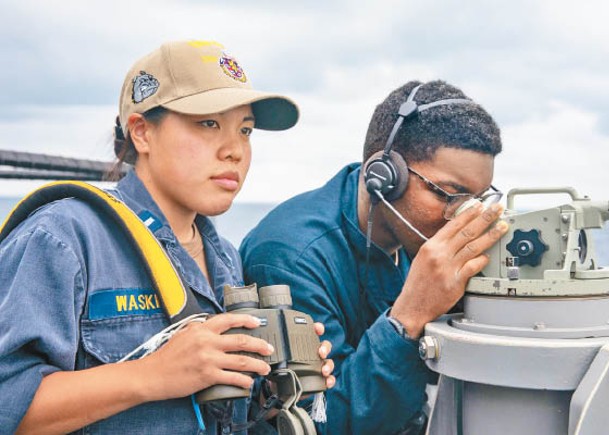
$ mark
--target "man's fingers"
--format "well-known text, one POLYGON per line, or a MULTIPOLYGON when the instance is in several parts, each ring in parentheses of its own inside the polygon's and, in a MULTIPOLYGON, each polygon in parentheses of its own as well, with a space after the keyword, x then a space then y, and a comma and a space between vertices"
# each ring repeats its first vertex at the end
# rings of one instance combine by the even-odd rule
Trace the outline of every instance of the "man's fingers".
POLYGON ((487 233, 487 234, 490 239, 491 243, 495 243, 498 240, 504 235, 505 235, 509 227, 509 225, 504 221, 498 221, 487 233))
POLYGON ((436 234, 433 238, 442 239, 454 239, 457 234, 469 224, 481 215, 483 211, 483 206, 481 203, 477 203, 446 223, 436 234))
POLYGON ((456 253, 465 246, 467 251, 477 254, 487 249, 497 240, 492 237, 480 237, 486 233, 488 234, 489 226, 499 218, 504 208, 499 204, 493 204, 492 206, 480 213, 459 230, 451 240, 456 253), (486 242, 493 240, 490 244, 486 242), (482 244, 478 241, 482 239, 482 244), (473 246, 467 246, 473 243, 473 246))
POLYGON ((489 261, 489 256, 483 253, 495 244, 508 230, 509 227, 506 221, 499 221, 484 234, 473 242, 467 243, 458 255, 464 256, 464 265, 458 272, 458 279, 464 281, 475 275, 484 269, 489 261))
POLYGON ((330 375, 333 372, 334 368, 334 364, 333 360, 330 359, 325 361, 322 367, 322 374, 326 377, 330 375))
POLYGON ((490 248, 507 232, 508 226, 505 221, 500 221, 486 232, 477 238, 467 243, 456 253, 456 257, 462 261, 465 262, 477 257, 490 248))
POLYGON ((457 281, 465 283, 468 279, 475 275, 484 269, 489 261, 489 257, 483 254, 476 257, 466 262, 463 266, 457 273, 457 281))
POLYGON ((330 354, 332 346, 330 342, 326 340, 324 340, 321 344, 319 348, 319 354, 322 359, 325 359, 330 354))
POLYGON ((481 212, 464 227, 462 229, 460 233, 462 242, 466 243, 473 239, 478 237, 486 231, 493 222, 497 221, 503 212, 503 206, 500 204, 493 204, 488 208, 481 212))
POLYGON ((503 212, 504 208, 501 204, 496 203, 485 209, 481 215, 481 219, 485 220, 487 224, 486 226, 490 225, 491 223, 496 221, 500 217, 503 212))
POLYGON ((325 328, 323 324, 319 322, 315 322, 314 324, 314 328, 317 335, 320 336, 324 334, 325 330, 325 328))
POLYGON ((467 226, 465 228, 461 229, 460 234, 463 239, 468 240, 473 240, 477 235, 473 230, 471 227, 467 226))

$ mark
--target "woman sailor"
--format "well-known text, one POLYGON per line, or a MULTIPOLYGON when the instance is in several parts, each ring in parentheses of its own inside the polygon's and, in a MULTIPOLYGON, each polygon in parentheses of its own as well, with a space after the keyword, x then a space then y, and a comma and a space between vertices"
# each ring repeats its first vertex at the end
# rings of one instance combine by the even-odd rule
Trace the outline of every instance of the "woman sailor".
MULTIPOLYGON (((268 356, 275 350, 265 341, 246 335, 221 335, 234 327, 256 328, 260 322, 250 315, 225 313, 201 323, 189 323, 157 351, 141 359, 117 362, 133 349, 169 325, 141 261, 118 228, 100 217, 91 206, 77 199, 65 199, 45 205, 23 222, 0 246, 0 426, 2 433, 67 433, 195 433, 205 424, 207 433, 228 432, 247 420, 248 407, 259 398, 236 400, 232 406, 204 406, 202 418, 194 412, 190 395, 218 383, 249 388, 254 381, 242 371, 266 376, 271 368, 264 361, 233 353, 242 350, 268 356)), ((246 178, 251 158, 250 135, 253 129, 286 130, 295 124, 299 113, 293 102, 284 97, 253 90, 243 69, 217 42, 183 41, 166 44, 135 63, 126 77, 120 97, 120 116, 115 149, 120 160, 135 165, 112 192, 144 220, 166 251, 185 283, 192 289, 203 312, 222 313, 221 299, 223 284, 242 285, 242 270, 236 249, 218 235, 208 217, 227 211, 246 178)), ((322 367, 328 387, 334 383, 330 359, 322 367)), ((323 342, 318 352, 323 359, 329 354, 331 344, 323 342)))

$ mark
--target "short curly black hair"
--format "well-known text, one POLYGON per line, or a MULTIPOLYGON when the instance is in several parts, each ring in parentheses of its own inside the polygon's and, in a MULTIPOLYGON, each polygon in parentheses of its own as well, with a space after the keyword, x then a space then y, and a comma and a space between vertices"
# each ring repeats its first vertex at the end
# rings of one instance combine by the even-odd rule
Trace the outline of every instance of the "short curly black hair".
MULTIPOLYGON (((402 155, 407 162, 417 162, 431 160, 438 148, 445 147, 471 150, 495 156, 502 151, 500 131, 490 114, 477 104, 451 104, 437 106, 421 112, 413 117, 406 119, 398 131, 394 140, 393 149, 402 155)), ((364 161, 368 160, 370 156, 383 149, 397 118, 398 109, 415 87, 422 83, 418 81, 411 81, 390 93, 382 103, 377 106, 369 124, 364 147, 364 161)), ((437 80, 423 84, 416 93, 414 100, 420 105, 445 99, 460 98, 469 99, 461 90, 443 81, 437 80)))

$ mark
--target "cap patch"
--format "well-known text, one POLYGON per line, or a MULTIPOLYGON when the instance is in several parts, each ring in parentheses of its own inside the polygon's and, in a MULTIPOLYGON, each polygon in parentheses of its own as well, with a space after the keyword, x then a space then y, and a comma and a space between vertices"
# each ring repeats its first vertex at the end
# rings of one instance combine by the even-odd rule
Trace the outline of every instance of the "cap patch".
POLYGON ((247 80, 245 73, 234 58, 223 52, 222 56, 219 60, 219 63, 225 73, 230 77, 240 82, 245 83, 247 80))
POLYGON ((159 84, 158 80, 150 74, 148 74, 144 71, 140 71, 139 75, 133 79, 133 84, 132 101, 135 103, 140 103, 144 100, 152 95, 158 90, 159 84))

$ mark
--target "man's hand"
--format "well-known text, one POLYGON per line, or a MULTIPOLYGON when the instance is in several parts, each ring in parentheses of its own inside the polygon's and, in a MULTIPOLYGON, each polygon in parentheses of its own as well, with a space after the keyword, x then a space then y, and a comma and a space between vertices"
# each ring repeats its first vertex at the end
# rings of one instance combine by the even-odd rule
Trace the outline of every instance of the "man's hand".
MULTIPOLYGON (((322 341, 318 350, 319 355, 324 361, 322 368, 322 374, 325 378, 326 386, 328 389, 334 387, 336 380, 332 373, 334 369, 334 364, 333 360, 327 358, 331 350, 332 346, 330 342, 326 340, 322 341)), ((315 331, 318 336, 324 335, 325 330, 323 323, 316 322, 314 324, 315 331)), ((274 418, 278 413, 278 409, 272 409, 265 418, 268 420, 274 418)), ((263 394, 261 394, 259 400, 260 406, 264 405, 265 401, 263 394)), ((276 394, 276 387, 272 381, 270 384, 271 391, 276 394)), ((310 397, 310 395, 305 395, 300 398, 301 400, 310 397)))
POLYGON ((463 295, 467 281, 482 270, 487 264, 489 260, 485 252, 506 233, 508 226, 506 222, 500 221, 493 225, 504 210, 500 204, 494 204, 485 211, 480 204, 469 209, 450 221, 425 243, 421 247, 412 263, 407 279, 391 310, 391 315, 401 322, 411 338, 419 338, 426 323, 432 321, 449 310, 463 295))
MULTIPOLYGON (((336 381, 335 377, 331 374, 334 369, 334 363, 332 359, 327 359, 327 358, 331 351, 332 345, 328 340, 323 340, 319 348, 319 355, 324 361, 322 368, 322 374, 326 379, 326 388, 332 388, 336 381)), ((314 325, 316 334, 320 336, 324 334, 325 329, 322 323, 316 322, 314 325)))

